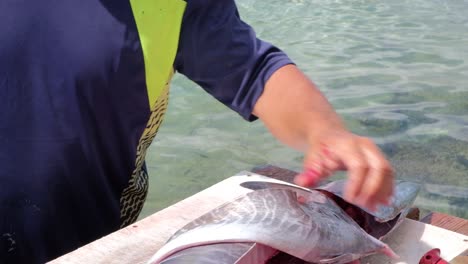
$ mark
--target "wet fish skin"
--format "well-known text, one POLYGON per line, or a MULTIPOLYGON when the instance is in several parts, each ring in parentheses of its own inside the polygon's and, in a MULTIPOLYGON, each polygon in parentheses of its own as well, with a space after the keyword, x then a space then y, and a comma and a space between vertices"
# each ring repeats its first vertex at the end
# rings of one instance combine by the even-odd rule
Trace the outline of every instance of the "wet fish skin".
POLYGON ((331 200, 319 191, 304 191, 298 192, 305 197, 305 203, 298 203, 295 191, 284 189, 265 189, 249 193, 230 203, 224 205, 193 221, 177 232, 155 255, 150 262, 159 263, 176 252, 190 248, 216 243, 257 242, 264 244, 310 262, 319 263, 346 263, 376 252, 390 252, 389 248, 382 242, 368 235, 331 200))
POLYGON ((249 248, 253 246, 253 243, 220 243, 218 244, 214 244, 195 247, 184 250, 170 256, 161 262, 161 264, 188 264, 201 263, 208 264, 231 263, 235 263, 249 248))
MULTIPOLYGON (((396 181, 394 194, 391 198, 391 203, 387 206, 384 205, 378 206, 377 211, 369 211, 365 208, 359 207, 369 214, 373 215, 376 219, 376 221, 383 222, 387 222, 393 219, 398 215, 406 208, 413 203, 420 189, 420 185, 412 182, 404 181, 396 181)), ((328 184, 311 189, 306 188, 285 182, 281 183, 276 180, 272 181, 265 177, 254 177, 250 176, 246 181, 239 184, 243 187, 254 190, 266 189, 267 188, 280 188, 293 189, 297 191, 301 191, 320 190, 329 192, 339 197, 344 200, 344 191, 347 180, 339 180, 328 183, 328 184)))
MULTIPOLYGON (((395 190, 393 195, 390 200, 390 205, 386 206, 378 206, 377 210, 374 212, 361 207, 360 208, 375 217, 376 221, 383 222, 387 222, 391 220, 400 215, 403 210, 413 203, 417 196, 420 190, 420 185, 416 183, 407 181, 395 181, 395 190)), ((347 181, 345 180, 338 180, 329 183, 323 186, 315 188, 317 190, 324 190, 332 193, 344 199, 344 191, 347 181)))
POLYGON ((161 264, 261 264, 266 263, 279 252, 279 251, 270 247, 256 243, 217 243, 219 244, 214 244, 192 247, 178 252, 170 256, 162 261, 161 264))
POLYGON ((369 211, 365 208, 354 205, 344 200, 344 191, 346 184, 346 180, 338 180, 313 189, 309 189, 284 182, 284 183, 261 176, 250 176, 248 179, 240 184, 243 187, 254 190, 267 189, 265 188, 288 189, 293 190, 300 193, 307 192, 314 190, 321 191, 335 202, 368 233, 378 239, 383 239, 393 231, 402 221, 406 216, 420 189, 420 185, 412 182, 402 181, 396 181, 395 192, 391 199, 390 205, 386 206, 379 206, 377 211, 369 211))

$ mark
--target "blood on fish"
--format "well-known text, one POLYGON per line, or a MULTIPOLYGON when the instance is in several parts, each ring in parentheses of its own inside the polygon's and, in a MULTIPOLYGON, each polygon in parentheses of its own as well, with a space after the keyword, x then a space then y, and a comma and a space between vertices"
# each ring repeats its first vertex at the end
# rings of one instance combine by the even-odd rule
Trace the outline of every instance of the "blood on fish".
POLYGON ((368 233, 370 233, 371 229, 364 211, 358 207, 347 202, 343 199, 336 195, 330 192, 323 190, 317 190, 319 191, 323 194, 325 195, 332 200, 349 216, 362 228, 368 233))
POLYGON ((301 204, 305 204, 306 202, 307 201, 305 197, 298 195, 297 197, 297 201, 301 204))

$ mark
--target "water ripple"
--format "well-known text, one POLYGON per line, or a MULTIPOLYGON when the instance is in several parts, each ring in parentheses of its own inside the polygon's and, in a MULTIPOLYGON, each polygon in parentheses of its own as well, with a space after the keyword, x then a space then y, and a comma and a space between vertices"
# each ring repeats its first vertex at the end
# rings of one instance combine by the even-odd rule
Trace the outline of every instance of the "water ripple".
MULTIPOLYGON (((468 0, 411 0, 389 1, 347 0, 237 0, 241 17, 253 26, 260 37, 275 44, 287 52, 300 68, 317 84, 343 116, 350 128, 355 132, 373 137, 391 159, 400 177, 440 186, 447 184, 458 187, 456 198, 444 194, 451 189, 429 186, 417 203, 429 209, 452 213, 464 217, 468 217, 467 197, 463 195, 468 187, 466 172, 468 168, 468 62, 468 0)), ((275 141, 259 123, 248 124, 183 78, 175 78, 167 117, 148 155, 150 174, 159 175, 150 186, 149 207, 154 210, 182 198, 223 178, 262 163, 271 163, 297 170, 302 169, 302 155, 286 148, 275 141)))

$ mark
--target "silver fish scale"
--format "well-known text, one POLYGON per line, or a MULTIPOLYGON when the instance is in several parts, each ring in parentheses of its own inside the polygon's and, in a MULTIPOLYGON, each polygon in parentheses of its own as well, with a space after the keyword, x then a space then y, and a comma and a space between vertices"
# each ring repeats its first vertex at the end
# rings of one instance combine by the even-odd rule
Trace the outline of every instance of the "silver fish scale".
POLYGON ((252 192, 219 207, 195 220, 187 225, 173 236, 157 253, 153 259, 154 263, 158 263, 174 253, 196 246, 197 247, 215 243, 234 242, 256 242, 266 245, 307 261, 317 263, 344 263, 383 249, 387 246, 366 233, 330 199, 318 191, 299 192, 305 199, 305 203, 298 203, 295 191, 283 189, 266 189, 252 192))
POLYGON ((214 244, 190 248, 181 251, 170 256, 160 263, 162 264, 193 264, 197 263, 210 264, 235 263, 248 249, 252 247, 253 243, 222 243, 218 244, 214 244))

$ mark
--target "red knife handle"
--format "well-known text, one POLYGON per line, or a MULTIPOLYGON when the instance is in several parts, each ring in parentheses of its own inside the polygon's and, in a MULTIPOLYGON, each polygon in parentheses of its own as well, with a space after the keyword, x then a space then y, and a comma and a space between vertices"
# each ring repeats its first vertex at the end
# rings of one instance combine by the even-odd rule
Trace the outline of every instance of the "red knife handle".
POLYGON ((420 264, 449 264, 447 261, 443 260, 440 256, 440 249, 436 248, 427 252, 421 259, 419 263, 420 264))

